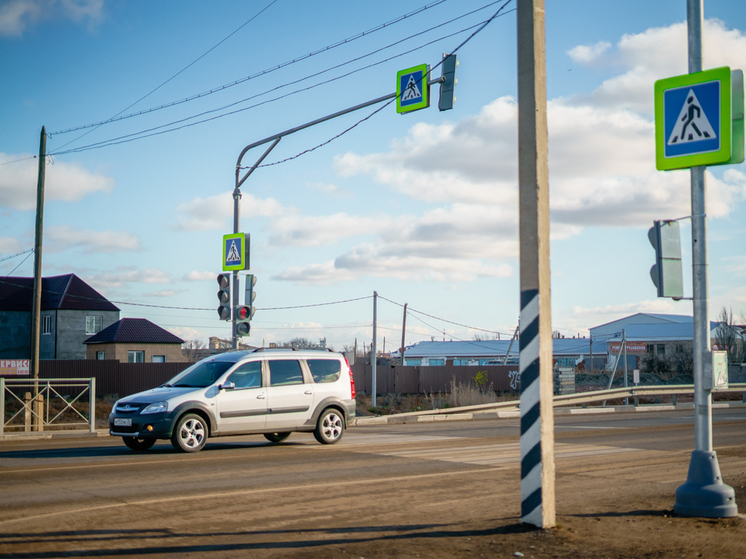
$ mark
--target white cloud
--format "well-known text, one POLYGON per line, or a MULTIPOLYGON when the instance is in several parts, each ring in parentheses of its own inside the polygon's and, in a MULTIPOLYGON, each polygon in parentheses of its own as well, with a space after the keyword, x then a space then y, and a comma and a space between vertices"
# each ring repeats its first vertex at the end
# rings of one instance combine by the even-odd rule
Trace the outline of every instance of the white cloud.
POLYGON ((573 61, 585 64, 590 64, 597 61, 604 52, 611 48, 611 44, 607 41, 601 41, 593 45, 580 45, 570 49, 567 53, 573 61))
MULTIPOLYGON (((205 198, 198 197, 188 202, 181 203, 177 206, 178 220, 177 230, 201 231, 216 230, 224 230, 231 226, 234 213, 234 202, 232 192, 227 192, 221 194, 205 198)), ((240 210, 242 219, 256 216, 267 217, 282 215, 289 211, 273 198, 261 199, 247 193, 242 193, 240 210)))
POLYGON ((0 254, 13 254, 21 252, 23 249, 21 244, 19 240, 15 238, 7 237, 0 237, 0 254))
POLYGON ((94 231, 66 226, 50 226, 45 229, 45 249, 54 252, 58 252, 75 248, 94 253, 108 253, 132 251, 136 251, 142 248, 139 236, 121 231, 94 231))
POLYGON ((187 281, 216 281, 217 276, 214 272, 210 271, 198 271, 194 270, 196 271, 191 271, 184 275, 183 279, 187 281))
MULTIPOLYGON (((38 175, 38 159, 27 154, 13 155, 0 153, 0 164, 3 170, 0 174, 0 207, 4 207, 22 210, 34 210, 36 206, 38 175)), ((56 200, 67 201, 76 201, 94 192, 111 192, 114 186, 114 179, 89 171, 78 164, 61 162, 56 162, 46 166, 45 177, 45 202, 56 200)))
POLYGON ((171 279, 167 272, 156 268, 150 268, 141 270, 131 266, 123 266, 108 272, 96 274, 92 273, 86 276, 86 281, 97 289, 120 288, 133 283, 154 283, 171 284, 171 279))
POLYGON ((334 184, 328 183, 322 183, 308 183, 306 186, 310 189, 315 190, 334 197, 339 198, 350 198, 353 196, 349 191, 334 184))
POLYGON ((67 19, 77 22, 86 23, 89 29, 93 28, 104 19, 103 9, 104 5, 103 0, 6 0, 0 7, 0 36, 21 36, 27 28, 32 27, 44 21, 52 19, 67 19))
MULTIPOLYGON (((653 84, 658 79, 683 74, 688 72, 687 29, 686 23, 678 23, 666 27, 652 28, 638 34, 624 35, 617 44, 614 56, 617 62, 625 66, 627 71, 606 81, 590 95, 579 95, 571 98, 572 102, 584 104, 589 103, 597 107, 633 110, 648 115, 653 114, 653 84)), ((727 66, 739 68, 746 57, 746 37, 738 30, 729 30, 721 20, 707 19, 703 28, 703 49, 707 68, 727 66)), ((567 53, 582 52, 584 48, 591 52, 595 46, 577 47, 567 53)))
POLYGON ((335 244, 344 238, 379 233, 394 226, 394 222, 390 218, 357 216, 343 213, 327 216, 299 217, 294 215, 280 217, 272 221, 269 227, 272 233, 269 239, 270 246, 299 246, 308 247, 335 244))

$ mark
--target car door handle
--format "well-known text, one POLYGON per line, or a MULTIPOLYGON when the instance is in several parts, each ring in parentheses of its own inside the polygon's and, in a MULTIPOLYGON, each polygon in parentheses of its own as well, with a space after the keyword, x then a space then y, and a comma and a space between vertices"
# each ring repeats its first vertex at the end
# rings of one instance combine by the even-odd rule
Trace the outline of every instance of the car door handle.
POLYGON ((265 394, 259 394, 258 396, 257 394, 257 399, 265 399, 265 394))
POLYGON ((305 393, 307 395, 311 395, 313 394, 312 390, 306 390, 305 393))

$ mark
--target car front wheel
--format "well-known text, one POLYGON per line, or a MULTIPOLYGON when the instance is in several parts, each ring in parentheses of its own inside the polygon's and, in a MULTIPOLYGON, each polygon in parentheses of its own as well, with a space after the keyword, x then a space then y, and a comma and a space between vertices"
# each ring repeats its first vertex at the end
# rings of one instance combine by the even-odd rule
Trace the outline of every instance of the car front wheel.
POLYGON ((151 448, 155 443, 157 439, 145 438, 140 438, 127 436, 123 436, 122 438, 125 445, 132 450, 137 451, 145 451, 151 448))
POLYGON ((318 442, 325 444, 333 444, 337 442, 343 437, 345 422, 343 415, 337 409, 331 408, 327 408, 321 415, 318 420, 314 435, 318 442))
POLYGON ((208 429, 205 420, 197 414, 188 414, 179 419, 171 438, 171 443, 175 449, 184 452, 197 452, 203 448, 207 439, 208 429))

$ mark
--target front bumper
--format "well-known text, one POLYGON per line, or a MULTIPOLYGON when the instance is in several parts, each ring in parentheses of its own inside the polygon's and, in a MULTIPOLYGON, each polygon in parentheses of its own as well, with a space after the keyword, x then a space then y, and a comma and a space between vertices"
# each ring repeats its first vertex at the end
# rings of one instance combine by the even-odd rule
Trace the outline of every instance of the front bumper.
POLYGON ((170 438, 172 433, 175 414, 167 412, 150 414, 130 413, 126 414, 122 413, 112 412, 109 417, 109 433, 113 436, 128 436, 140 438, 147 438, 166 439, 170 438), (115 419, 131 419, 131 425, 127 426, 115 425, 115 419))

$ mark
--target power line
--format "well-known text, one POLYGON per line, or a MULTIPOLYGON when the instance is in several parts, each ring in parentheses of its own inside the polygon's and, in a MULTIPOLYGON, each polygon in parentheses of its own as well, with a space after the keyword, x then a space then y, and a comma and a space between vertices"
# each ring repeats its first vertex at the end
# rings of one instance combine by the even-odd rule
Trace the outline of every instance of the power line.
MULTIPOLYGON (((188 128, 244 112, 340 80, 360 72, 412 53, 436 43, 469 31, 485 23, 481 22, 447 35, 442 36, 433 40, 411 49, 321 82, 280 95, 257 103, 193 122, 188 122, 194 119, 228 109, 271 92, 322 74, 330 70, 325 70, 304 78, 298 79, 232 103, 146 129, 86 145, 62 151, 56 151, 51 155, 63 155, 71 153, 77 153, 131 142, 188 128)), ((342 135, 359 124, 358 123, 338 136, 342 135)), ((330 69, 341 67, 348 62, 336 66, 330 69)), ((321 145, 305 152, 313 151, 321 145)), ((269 166, 277 163, 270 163, 263 166, 269 166)), ((353 61, 367 57, 366 55, 353 61)), ((297 155, 288 159, 296 159, 297 155)), ((441 61, 433 69, 440 65, 441 61)))
POLYGON ((100 123, 79 128, 72 129, 55 133, 59 134, 85 128, 91 128, 89 131, 62 145, 59 149, 73 143, 107 123, 112 122, 120 115, 134 106, 174 79, 199 61, 255 19, 270 7, 278 0, 272 0, 270 3, 235 30, 182 69, 152 90, 106 121, 100 123))
MULTIPOLYGON (((439 0, 385 23, 342 40, 280 64, 226 84, 213 88, 209 90, 183 99, 117 118, 121 112, 113 117, 104 121, 62 130, 52 133, 56 135, 93 127, 98 127, 112 122, 126 119, 182 104, 187 102, 205 97, 212 94, 271 73, 278 70, 320 54, 328 52, 340 46, 346 45, 358 39, 384 29, 445 2, 447 0, 439 0)), ((128 107, 133 106, 146 97, 147 95, 128 107)))

